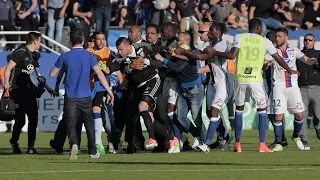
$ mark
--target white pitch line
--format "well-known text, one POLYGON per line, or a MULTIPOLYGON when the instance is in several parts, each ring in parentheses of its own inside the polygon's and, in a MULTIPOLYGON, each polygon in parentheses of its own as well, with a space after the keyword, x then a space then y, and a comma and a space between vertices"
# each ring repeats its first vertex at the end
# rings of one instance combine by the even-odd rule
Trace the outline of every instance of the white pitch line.
POLYGON ((227 168, 225 169, 207 169, 191 170, 193 169, 187 170, 172 169, 164 170, 152 170, 148 169, 134 170, 124 170, 117 169, 111 170, 78 170, 58 171, 32 171, 4 172, 0 172, 0 174, 36 174, 55 173, 67 173, 96 172, 204 172, 223 171, 287 171, 306 170, 314 170, 318 168, 280 168, 268 169, 264 168, 246 169, 233 169, 227 168))

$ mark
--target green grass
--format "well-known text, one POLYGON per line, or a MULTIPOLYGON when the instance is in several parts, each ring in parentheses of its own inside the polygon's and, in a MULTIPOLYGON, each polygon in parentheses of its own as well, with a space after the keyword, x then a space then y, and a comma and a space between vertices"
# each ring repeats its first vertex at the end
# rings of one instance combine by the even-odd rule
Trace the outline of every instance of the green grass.
MULTIPOLYGON (((253 179, 257 180, 266 179, 290 179, 317 178, 320 171, 320 160, 319 151, 300 151, 296 148, 294 142, 288 139, 289 143, 289 147, 282 152, 274 153, 258 153, 258 134, 257 130, 243 131, 242 146, 243 153, 211 151, 210 153, 184 152, 178 154, 154 153, 138 153, 133 155, 121 154, 109 154, 101 156, 98 160, 91 160, 88 155, 84 152, 79 156, 77 161, 72 162, 68 160, 68 156, 58 155, 51 150, 48 144, 53 135, 52 133, 38 133, 36 145, 39 155, 13 155, 9 143, 10 134, 1 134, 0 139, 1 144, 0 155, 1 162, 0 169, 0 179, 53 179, 57 180, 68 179, 132 179, 136 180, 145 179, 172 179, 176 180, 181 179, 223 179, 253 179)), ((320 148, 320 141, 316 138, 313 130, 310 130, 310 137, 309 144, 320 148)), ((27 137, 27 133, 21 134, 20 145, 23 151, 26 151, 27 137)), ((268 143, 273 140, 272 131, 268 131, 268 143)), ((86 149, 86 142, 83 142, 81 149, 86 149)), ((83 134, 83 141, 86 141, 85 134, 83 134)), ((287 131, 288 136, 293 131, 287 131)))

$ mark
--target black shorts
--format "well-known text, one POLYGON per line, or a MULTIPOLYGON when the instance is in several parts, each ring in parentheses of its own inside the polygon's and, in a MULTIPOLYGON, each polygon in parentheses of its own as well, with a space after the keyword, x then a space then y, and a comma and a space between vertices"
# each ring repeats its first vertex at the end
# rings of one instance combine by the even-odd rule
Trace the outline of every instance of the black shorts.
POLYGON ((92 101, 92 106, 97 106, 101 108, 102 108, 104 102, 103 100, 107 93, 105 92, 97 92, 93 100, 92 101))
POLYGON ((144 85, 138 88, 142 92, 142 96, 146 96, 150 97, 153 101, 152 103, 155 103, 156 101, 157 96, 159 95, 161 91, 160 87, 161 83, 161 81, 160 77, 154 77, 148 81, 146 81, 144 85))

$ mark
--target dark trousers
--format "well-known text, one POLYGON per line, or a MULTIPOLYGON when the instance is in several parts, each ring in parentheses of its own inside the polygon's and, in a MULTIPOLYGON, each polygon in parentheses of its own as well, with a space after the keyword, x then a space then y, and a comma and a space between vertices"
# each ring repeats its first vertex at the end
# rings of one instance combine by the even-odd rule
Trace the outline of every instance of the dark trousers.
POLYGON ((19 140, 21 132, 22 129, 25 124, 26 118, 25 120, 25 115, 29 116, 28 117, 28 147, 34 147, 35 142, 36 138, 36 133, 38 122, 38 110, 36 98, 28 89, 20 88, 17 89, 12 91, 11 90, 10 94, 14 101, 16 105, 16 113, 15 122, 13 128, 12 136, 10 141, 12 142, 10 143, 16 144, 19 140))
MULTIPOLYGON (((31 14, 26 17, 22 20, 22 26, 21 31, 39 31, 39 22, 40 22, 39 20, 40 16, 36 14, 31 13, 31 14)), ((25 41, 25 35, 23 36, 21 36, 21 40, 25 41)))
POLYGON ((94 122, 92 108, 92 102, 90 97, 86 97, 88 98, 79 98, 75 99, 71 98, 65 98, 64 101, 64 117, 66 122, 69 141, 70 146, 74 145, 75 144, 79 146, 78 133, 78 126, 83 122, 85 127, 88 141, 88 150, 89 154, 95 154, 97 153, 95 143, 95 135, 94 122))
MULTIPOLYGON (((166 107, 162 97, 162 92, 160 92, 156 101, 156 108, 153 114, 156 121, 158 121, 164 125, 168 132, 169 131, 171 134, 171 127, 167 114, 165 107, 166 107)), ((162 136, 158 133, 155 132, 155 137, 158 143, 158 151, 167 151, 169 147, 168 143, 168 139, 167 139, 163 136, 162 136)), ((162 89, 163 82, 162 81, 159 88, 162 89)))
POLYGON ((140 117, 138 109, 138 105, 140 101, 141 97, 141 95, 138 90, 130 85, 129 86, 128 90, 124 95, 124 100, 126 100, 126 109, 125 114, 126 122, 126 126, 125 141, 128 142, 128 146, 133 145, 138 149, 142 148, 143 149, 144 149, 144 145, 145 139, 142 133, 142 130, 140 121, 140 117))
MULTIPOLYGON (((3 28, 3 29, 0 30, 2 31, 17 31, 17 29, 15 27, 10 21, 6 20, 0 20, 0 27, 2 24, 3 28)), ((5 36, 7 41, 16 41, 18 40, 18 36, 14 35, 7 35, 5 36)), ((6 46, 7 50, 9 50, 14 49, 12 48, 16 45, 12 44, 7 44, 6 46)))
MULTIPOLYGON (((58 126, 55 132, 53 141, 54 147, 57 151, 62 152, 63 150, 64 144, 68 134, 67 133, 67 124, 63 113, 62 119, 59 121, 58 126)), ((81 137, 82 123, 79 123, 77 129, 78 135, 78 137, 79 147, 81 143, 81 137)))

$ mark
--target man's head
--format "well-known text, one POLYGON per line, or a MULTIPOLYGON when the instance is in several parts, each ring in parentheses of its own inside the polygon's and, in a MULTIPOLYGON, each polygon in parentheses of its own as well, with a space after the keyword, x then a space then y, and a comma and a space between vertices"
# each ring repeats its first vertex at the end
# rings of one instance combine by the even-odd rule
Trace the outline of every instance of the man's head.
POLYGON ((135 43, 141 40, 142 38, 142 30, 140 26, 134 25, 132 26, 131 26, 128 32, 128 37, 130 41, 135 43))
POLYGON ((252 33, 258 34, 261 35, 263 28, 263 26, 261 20, 257 18, 253 18, 249 21, 248 25, 249 23, 249 32, 252 33))
POLYGON ((295 11, 299 13, 303 13, 304 11, 305 5, 301 2, 296 2, 294 7, 295 11))
POLYGON ((178 38, 178 46, 180 47, 184 45, 188 45, 189 46, 191 41, 191 37, 189 33, 187 32, 181 32, 183 33, 179 33, 178 38))
POLYGON ((203 24, 200 26, 198 31, 199 35, 201 41, 207 42, 209 41, 208 34, 210 26, 210 24, 206 23, 204 24, 203 24))
POLYGON ((248 11, 248 7, 247 3, 243 1, 243 2, 240 3, 239 8, 241 13, 247 12, 248 11))
POLYGON ((221 39, 223 34, 227 33, 227 28, 225 24, 223 23, 221 23, 213 22, 210 27, 209 30, 208 36, 210 40, 215 42, 216 41, 220 39, 221 39))
POLYGON ((276 45, 279 46, 287 45, 288 37, 288 30, 285 28, 281 27, 277 29, 276 30, 276 45))
POLYGON ((229 2, 227 1, 229 0, 220 0, 220 6, 222 7, 226 7, 229 2))
POLYGON ((307 49, 313 49, 315 45, 316 41, 315 36, 312 34, 310 33, 304 36, 304 47, 307 49))
POLYGON ((146 27, 146 38, 147 42, 152 43, 158 42, 156 41, 158 40, 160 36, 159 32, 160 34, 159 26, 155 24, 151 24, 153 23, 149 24, 146 27))
POLYGON ((26 37, 26 45, 28 46, 32 46, 33 49, 38 50, 40 48, 41 42, 41 33, 35 32, 31 32, 27 34, 26 37))
POLYGON ((287 0, 279 0, 279 3, 280 7, 284 7, 287 6, 287 0))
POLYGON ((164 23, 161 27, 161 29, 162 39, 166 41, 176 36, 176 30, 174 24, 170 22, 168 22, 164 23))
POLYGON ((70 34, 70 40, 73 46, 78 45, 79 45, 83 46, 84 42, 84 34, 82 30, 80 29, 75 29, 71 31, 70 34))
POLYGON ((124 37, 120 37, 116 42, 116 47, 118 51, 117 54, 121 56, 122 57, 126 57, 133 52, 131 52, 132 49, 129 39, 128 39, 124 37))
POLYGON ((267 38, 272 42, 275 47, 276 45, 277 36, 275 31, 270 31, 266 34, 266 38, 267 38))
POLYGON ((100 50, 105 47, 105 45, 106 41, 104 32, 100 31, 96 32, 93 35, 94 41, 94 45, 95 49, 100 50))

